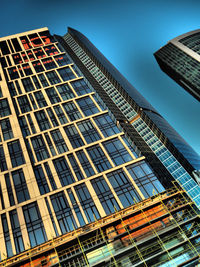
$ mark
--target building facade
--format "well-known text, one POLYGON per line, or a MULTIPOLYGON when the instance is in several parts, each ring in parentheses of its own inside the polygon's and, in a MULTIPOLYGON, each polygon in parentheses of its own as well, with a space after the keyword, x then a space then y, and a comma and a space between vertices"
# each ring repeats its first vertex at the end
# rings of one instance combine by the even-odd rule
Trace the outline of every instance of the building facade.
POLYGON ((195 30, 179 36, 169 41, 167 45, 164 46, 160 49, 154 54, 157 61, 161 69, 174 80, 199 101, 200 101, 200 80, 199 82, 200 74, 200 30, 195 30))
POLYGON ((200 189, 192 174, 200 169, 200 158, 189 146, 167 123, 161 116, 82 34, 70 28, 65 36, 51 35, 46 27, 36 30, 0 38, 1 67, 0 72, 0 170, 0 220, 1 266, 159 266, 175 266, 184 262, 188 264, 198 262, 199 242, 199 223, 200 189))

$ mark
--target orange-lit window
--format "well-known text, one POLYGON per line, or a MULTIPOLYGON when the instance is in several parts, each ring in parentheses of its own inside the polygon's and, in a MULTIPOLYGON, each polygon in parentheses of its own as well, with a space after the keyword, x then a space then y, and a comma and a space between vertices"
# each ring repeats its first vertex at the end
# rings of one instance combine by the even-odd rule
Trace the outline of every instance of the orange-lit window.
POLYGON ((33 47, 36 47, 44 45, 43 44, 39 36, 35 33, 36 34, 33 34, 29 35, 29 38, 33 47))
POLYGON ((33 50, 35 54, 38 59, 45 57, 46 57, 46 56, 42 48, 38 48, 33 50))
POLYGON ((20 38, 20 39, 25 50, 26 48, 26 50, 31 48, 32 48, 32 47, 27 37, 25 36, 21 37, 20 38))
POLYGON ((50 56, 53 55, 58 54, 58 50, 57 49, 54 45, 49 45, 51 46, 46 46, 44 49, 46 53, 50 56))
POLYGON ((40 32, 39 34, 45 45, 49 44, 53 42, 54 42, 54 38, 50 35, 48 31, 44 31, 46 32, 40 32))
POLYGON ((33 51, 27 51, 27 54, 29 58, 31 61, 34 60, 35 60, 35 58, 32 52, 33 51))
POLYGON ((19 53, 12 55, 13 59, 15 64, 19 64, 23 62, 21 57, 19 53))
POLYGON ((29 65, 30 64, 23 64, 22 67, 26 75, 30 75, 33 74, 31 69, 29 65))
POLYGON ((25 62, 28 62, 29 61, 25 53, 23 53, 25 52, 21 53, 21 55, 25 62))

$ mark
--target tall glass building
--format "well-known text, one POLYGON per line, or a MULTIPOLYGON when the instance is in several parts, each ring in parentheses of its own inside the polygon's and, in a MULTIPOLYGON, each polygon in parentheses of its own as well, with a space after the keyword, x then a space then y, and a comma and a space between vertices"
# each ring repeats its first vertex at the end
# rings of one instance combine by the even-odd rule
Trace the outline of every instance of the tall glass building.
POLYGON ((163 118, 89 41, 85 36, 70 27, 66 36, 51 35, 46 27, 36 30, 0 38, 0 54, 1 58, 0 77, 0 167, 1 171, 0 186, 0 266, 158 266, 187 266, 198 263, 199 257, 200 228, 199 223, 200 189, 193 176, 193 172, 200 169, 200 158, 163 118))
POLYGON ((200 30, 195 30, 179 36, 169 41, 167 45, 164 46, 160 49, 154 54, 157 61, 161 69, 174 80, 199 101, 200 101, 200 30))

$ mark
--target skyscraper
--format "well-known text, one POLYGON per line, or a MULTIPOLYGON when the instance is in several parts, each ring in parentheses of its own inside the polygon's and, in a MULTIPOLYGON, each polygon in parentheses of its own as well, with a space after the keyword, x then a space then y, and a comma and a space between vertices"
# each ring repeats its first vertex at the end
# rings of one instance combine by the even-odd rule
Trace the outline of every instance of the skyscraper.
POLYGON ((200 169, 200 158, 192 149, 167 123, 162 117, 111 64, 91 43, 84 35, 70 28, 64 37, 52 36, 46 27, 36 30, 0 38, 1 60, 0 79, 0 125, 1 129, 0 160, 1 173, 0 186, 0 225, 1 259, 0 266, 111 266, 155 266, 159 263, 172 265, 185 262, 192 263, 198 261, 199 239, 199 220, 200 190, 192 173, 200 169))
POLYGON ((167 45, 164 46, 160 49, 154 54, 157 61, 161 69, 198 100, 200 102, 200 30, 195 30, 179 36, 169 41, 167 45))

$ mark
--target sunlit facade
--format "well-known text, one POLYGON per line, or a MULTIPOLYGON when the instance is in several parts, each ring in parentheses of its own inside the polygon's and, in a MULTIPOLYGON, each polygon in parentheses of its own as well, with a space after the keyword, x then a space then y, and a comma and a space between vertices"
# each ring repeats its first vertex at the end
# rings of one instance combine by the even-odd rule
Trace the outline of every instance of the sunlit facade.
POLYGON ((173 79, 187 91, 199 101, 200 101, 200 73, 199 75, 200 69, 200 30, 196 30, 181 35, 171 40, 164 46, 155 53, 155 57, 161 69, 173 79))
POLYGON ((158 261, 167 266, 176 262, 181 263, 187 260, 198 261, 199 225, 198 208, 200 204, 200 189, 191 173, 200 166, 199 157, 156 111, 117 71, 82 34, 72 29, 63 37, 51 35, 46 27, 36 30, 0 38, 1 67, 0 72, 0 167, 1 171, 0 186, 0 266, 98 266, 157 266, 158 261), (154 250, 149 252, 148 242, 152 242, 154 250))

